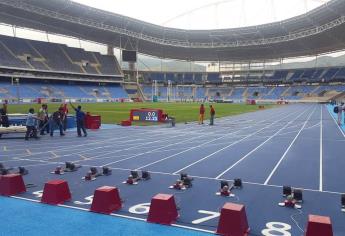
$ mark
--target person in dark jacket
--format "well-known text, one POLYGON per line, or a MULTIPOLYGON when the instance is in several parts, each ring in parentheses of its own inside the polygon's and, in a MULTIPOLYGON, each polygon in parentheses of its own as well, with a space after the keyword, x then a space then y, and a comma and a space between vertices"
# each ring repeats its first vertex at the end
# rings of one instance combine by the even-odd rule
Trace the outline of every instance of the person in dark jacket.
POLYGON ((54 112, 51 117, 50 120, 50 136, 53 136, 55 127, 57 126, 58 127, 60 132, 60 136, 64 136, 65 134, 63 132, 63 116, 64 116, 63 112, 61 108, 59 108, 59 110, 54 112))
POLYGON ((9 121, 7 113, 7 105, 5 102, 3 105, 3 108, 0 109, 0 125, 4 127, 9 127, 9 121))
POLYGON ((47 133, 47 135, 50 131, 49 126, 49 121, 48 108, 47 104, 42 104, 41 108, 39 109, 38 116, 39 120, 40 118, 39 125, 40 135, 45 135, 45 130, 47 133))
POLYGON ((87 135, 87 133, 85 127, 85 118, 86 114, 81 110, 81 106, 79 105, 76 109, 70 101, 70 103, 71 107, 75 110, 76 114, 77 127, 77 131, 78 137, 80 137, 82 136, 81 131, 83 131, 85 138, 87 135))

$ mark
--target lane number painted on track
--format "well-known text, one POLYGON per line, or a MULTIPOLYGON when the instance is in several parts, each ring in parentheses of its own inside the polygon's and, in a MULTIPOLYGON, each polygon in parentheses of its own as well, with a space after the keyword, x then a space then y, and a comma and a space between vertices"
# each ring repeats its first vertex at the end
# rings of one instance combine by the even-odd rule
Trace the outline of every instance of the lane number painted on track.
POLYGON ((84 198, 85 200, 84 202, 80 201, 74 201, 74 204, 81 205, 91 205, 93 200, 94 195, 90 195, 92 196, 88 196, 84 198))
POLYGON ((218 212, 209 211, 203 210, 199 210, 198 213, 203 214, 205 214, 210 215, 193 221, 192 220, 192 224, 200 224, 206 221, 208 221, 212 219, 216 218, 220 216, 220 213, 218 212))
POLYGON ((32 192, 33 195, 35 195, 35 197, 40 198, 43 196, 43 190, 39 190, 39 191, 32 192))
POLYGON ((150 203, 140 203, 142 204, 138 204, 129 208, 129 212, 135 214, 147 214, 149 211, 150 207, 150 203))
POLYGON ((287 231, 291 229, 291 226, 288 224, 280 222, 270 222, 266 224, 266 227, 268 228, 261 230, 262 235, 267 236, 291 236, 291 233, 287 231))
MULTIPOLYGON (((288 224, 280 222, 268 222, 266 225, 267 228, 263 229, 261 232, 263 236, 291 236, 291 233, 289 231, 292 227, 288 224)), ((205 222, 219 217, 221 213, 217 212, 210 211, 204 210, 198 210, 198 213, 209 215, 192 221, 192 224, 200 224, 205 222)), ((142 203, 133 206, 129 208, 129 212, 133 214, 148 214, 150 207, 150 203, 142 203)), ((93 200, 93 195, 84 197, 85 201, 74 201, 74 204, 81 205, 91 205, 93 200)), ((43 194, 43 190, 39 190, 31 193, 37 198, 41 198, 43 194)))

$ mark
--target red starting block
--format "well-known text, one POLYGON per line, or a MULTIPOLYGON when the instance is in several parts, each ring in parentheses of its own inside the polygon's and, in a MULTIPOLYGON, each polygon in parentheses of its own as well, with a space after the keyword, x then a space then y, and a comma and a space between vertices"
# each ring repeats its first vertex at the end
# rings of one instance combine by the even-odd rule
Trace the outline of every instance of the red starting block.
POLYGON ((165 224, 169 225, 175 222, 178 217, 178 214, 176 204, 174 198, 174 196, 169 194, 157 194, 152 198, 149 212, 148 216, 147 221, 153 223, 165 224))
POLYGON ((230 236, 247 236, 249 232, 249 228, 246 214, 245 207, 244 205, 229 203, 225 203, 225 204, 221 210, 221 213, 220 218, 218 224, 217 232, 215 233, 226 236, 232 235, 230 236))
POLYGON ((116 210, 119 210, 122 206, 121 200, 118 189, 116 187, 104 186, 95 190, 95 191, 91 207, 91 211, 99 213, 108 214, 116 210))
POLYGON ((121 126, 131 126, 132 124, 131 120, 125 120, 121 121, 121 126))
POLYGON ((18 174, 8 174, 0 177, 0 195, 8 196, 15 195, 25 192, 26 192, 26 188, 23 180, 22 175, 18 174))
POLYGON ((333 236, 332 224, 331 221, 330 217, 314 215, 309 215, 308 217, 308 221, 307 228, 305 234, 305 236, 316 236, 320 235, 325 236, 333 236))
POLYGON ((41 197, 41 202, 44 203, 56 205, 57 204, 61 204, 71 199, 71 195, 67 181, 63 180, 53 180, 46 183, 45 184, 42 199, 41 197))

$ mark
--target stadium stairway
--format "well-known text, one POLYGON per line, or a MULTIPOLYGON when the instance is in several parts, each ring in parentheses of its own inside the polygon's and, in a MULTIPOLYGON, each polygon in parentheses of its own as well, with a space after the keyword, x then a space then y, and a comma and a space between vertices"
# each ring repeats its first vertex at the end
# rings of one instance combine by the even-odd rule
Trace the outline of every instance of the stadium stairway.
POLYGON ((229 93, 228 96, 229 97, 231 97, 233 93, 234 89, 232 88, 231 88, 229 93))
POLYGON ((79 89, 86 95, 88 95, 85 97, 93 96, 91 97, 97 98, 97 96, 93 93, 89 93, 86 89, 81 86, 78 86, 79 89))
POLYGON ((40 61, 48 70, 52 70, 52 68, 46 63, 46 59, 33 45, 29 42, 31 41, 26 41, 26 42, 29 46, 30 47, 39 55, 41 59, 40 61))
POLYGON ((286 97, 284 96, 289 96, 289 92, 291 88, 290 86, 288 87, 282 92, 281 96, 286 97))
POLYGON ((318 91, 320 88, 320 86, 317 86, 309 93, 313 94, 317 93, 315 92, 318 91))
MULTIPOLYGON (((277 87, 272 87, 272 89, 270 89, 270 90, 267 94, 267 95, 271 95, 275 89, 277 87)), ((261 94, 260 98, 264 96, 266 94, 261 94)))

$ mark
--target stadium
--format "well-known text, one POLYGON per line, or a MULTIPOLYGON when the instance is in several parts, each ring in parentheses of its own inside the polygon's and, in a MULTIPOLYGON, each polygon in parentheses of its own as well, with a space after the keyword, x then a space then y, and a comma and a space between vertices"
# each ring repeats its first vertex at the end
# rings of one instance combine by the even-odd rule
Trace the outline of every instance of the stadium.
POLYGON ((160 4, 151 0, 142 1, 40 0, 0 0, 0 220, 0 235, 157 235, 294 236, 345 236, 345 161, 343 155, 345 148, 345 9, 345 0, 230 0, 168 1, 160 4))

